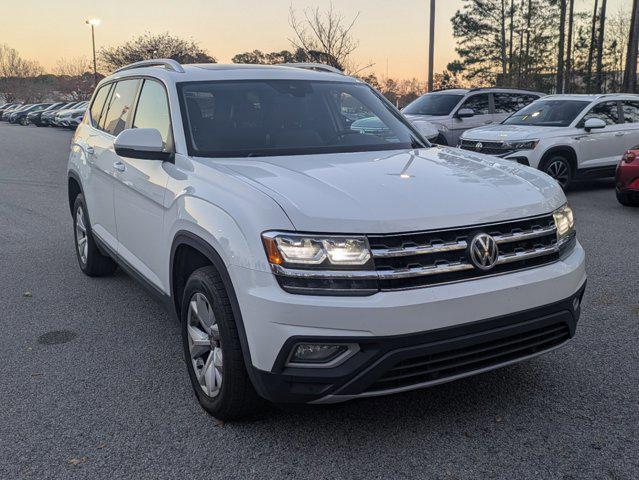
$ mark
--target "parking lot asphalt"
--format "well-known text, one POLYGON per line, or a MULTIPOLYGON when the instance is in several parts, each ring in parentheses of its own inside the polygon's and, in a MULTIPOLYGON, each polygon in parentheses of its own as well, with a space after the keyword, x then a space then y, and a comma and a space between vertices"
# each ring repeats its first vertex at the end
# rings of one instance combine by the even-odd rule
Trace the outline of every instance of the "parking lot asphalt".
POLYGON ((76 263, 66 188, 66 162, 72 133, 52 128, 21 127, 0 123, 0 463, 0 479, 132 478, 280 478, 569 479, 639 479, 639 209, 622 208, 615 200, 611 180, 579 185, 567 195, 575 211, 579 237, 586 250, 589 282, 576 337, 565 347, 525 363, 425 390, 331 406, 274 407, 250 422, 220 424, 201 410, 193 396, 183 361, 178 324, 133 281, 121 271, 111 278, 91 279, 81 273, 76 263))

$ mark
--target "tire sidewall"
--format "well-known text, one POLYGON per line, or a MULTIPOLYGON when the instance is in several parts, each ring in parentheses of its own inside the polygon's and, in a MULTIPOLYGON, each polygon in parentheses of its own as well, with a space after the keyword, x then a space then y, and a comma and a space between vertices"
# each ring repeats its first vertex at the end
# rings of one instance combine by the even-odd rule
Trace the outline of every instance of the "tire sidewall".
POLYGON ((232 321, 222 307, 222 301, 214 286, 205 276, 196 272, 188 281, 185 287, 181 306, 180 319, 185 363, 193 389, 201 404, 210 412, 214 414, 225 402, 225 398, 228 393, 228 385, 232 380, 228 366, 231 353, 228 347, 231 337, 227 322, 232 321), (205 295, 218 323, 219 328, 222 352, 225 364, 222 374, 222 386, 217 396, 213 397, 208 396, 201 388, 191 362, 188 340, 188 313, 190 300, 195 293, 201 293, 205 295))
POLYGON ((569 173, 569 177, 565 185, 561 185, 558 181, 557 183, 564 189, 568 189, 571 184, 574 178, 574 173, 573 168, 570 161, 563 155, 556 154, 551 156, 544 161, 540 169, 540 170, 550 176, 547 170, 550 165, 556 161, 560 161, 564 163, 567 168, 569 173))
POLYGON ((73 225, 74 245, 76 257, 79 265, 82 271, 86 273, 89 260, 90 248, 87 249, 87 263, 83 262, 79 254, 78 247, 78 242, 76 225, 77 219, 77 212, 79 207, 82 207, 88 243, 91 239, 91 232, 90 221, 86 205, 82 194, 78 194, 75 200, 73 210, 73 225))

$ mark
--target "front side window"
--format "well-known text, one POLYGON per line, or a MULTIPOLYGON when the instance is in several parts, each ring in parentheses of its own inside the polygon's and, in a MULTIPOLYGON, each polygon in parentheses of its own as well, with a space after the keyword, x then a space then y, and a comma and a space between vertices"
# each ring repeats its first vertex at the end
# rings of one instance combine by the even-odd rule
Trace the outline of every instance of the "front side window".
POLYGON ((246 81, 191 82, 178 84, 183 120, 191 155, 208 157, 245 157, 310 154, 418 148, 426 145, 412 127, 386 102, 367 85, 358 83, 290 80, 252 80, 246 81))
POLYGON ((538 96, 530 94, 512 93, 493 93, 495 113, 515 113, 539 98, 538 96))
POLYGON ((613 125, 619 123, 619 114, 618 105, 616 101, 610 102, 603 102, 596 105, 585 115, 581 123, 585 123, 588 119, 599 119, 604 121, 608 125, 613 125))
POLYGON ((489 94, 478 94, 470 97, 465 101, 461 107, 463 109, 469 109, 473 110, 475 115, 486 115, 490 113, 489 100, 489 94))
POLYGON ((502 124, 509 125, 544 126, 553 127, 568 127, 577 117, 590 103, 589 101, 571 100, 559 100, 547 99, 534 102, 506 119, 502 124))
POLYGON ((90 109, 90 113, 91 119, 93 126, 97 126, 99 124, 101 115, 104 110, 103 108, 109 92, 112 86, 113 85, 109 84, 101 87, 95 95, 92 105, 90 109))
POLYGON ((126 126, 126 122, 133 103, 138 86, 139 81, 136 79, 118 81, 115 86, 108 105, 103 112, 99 124, 100 128, 112 135, 117 136, 126 126))
POLYGON ((622 101, 622 108, 624 123, 639 123, 639 101, 622 101))
POLYGON ((437 93, 431 93, 422 96, 412 102, 403 109, 403 113, 408 114, 436 116, 448 116, 463 98, 463 95, 459 94, 437 93))
POLYGON ((159 82, 151 80, 145 80, 140 94, 132 126, 134 128, 153 128, 159 130, 166 148, 169 142, 171 126, 167 96, 164 88, 159 82))

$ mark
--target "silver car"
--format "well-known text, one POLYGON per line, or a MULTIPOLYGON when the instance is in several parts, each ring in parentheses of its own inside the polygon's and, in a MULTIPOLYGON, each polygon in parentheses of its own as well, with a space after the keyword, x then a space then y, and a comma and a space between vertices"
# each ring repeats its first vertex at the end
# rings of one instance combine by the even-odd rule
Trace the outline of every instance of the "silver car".
POLYGON ((543 93, 512 89, 498 88, 479 88, 477 89, 452 89, 433 92, 423 95, 412 102, 403 109, 402 113, 413 123, 419 120, 427 120, 437 127, 439 135, 434 142, 438 144, 456 146, 462 133, 466 130, 494 123, 500 123, 513 113, 526 106, 544 95, 543 93))

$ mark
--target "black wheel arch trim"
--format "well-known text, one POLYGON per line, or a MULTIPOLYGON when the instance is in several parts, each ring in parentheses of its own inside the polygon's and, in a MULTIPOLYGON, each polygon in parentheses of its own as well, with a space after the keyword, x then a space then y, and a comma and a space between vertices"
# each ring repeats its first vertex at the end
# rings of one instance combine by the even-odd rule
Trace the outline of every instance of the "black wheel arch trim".
POLYGON ((543 154, 541 159, 539 163, 540 170, 544 165, 553 155, 558 154, 567 153, 570 155, 567 159, 570 163, 573 170, 573 175, 577 171, 578 167, 577 160, 577 154, 575 150, 572 146, 568 145, 558 145, 550 148, 543 154))
MULTIPOLYGON (((67 190, 68 188, 68 181, 72 179, 77 183, 80 190, 80 193, 84 196, 83 186, 78 173, 72 170, 68 170, 67 190)), ((70 207, 71 213, 73 216, 73 204, 70 200, 70 207)), ((69 194, 68 190, 67 192, 67 196, 69 194)))
POLYGON ((175 255, 179 246, 186 245, 196 250, 207 258, 218 271, 225 287, 230 301, 239 336, 244 362, 250 379, 254 387, 259 394, 263 396, 264 388, 262 384, 261 379, 255 372, 256 368, 253 366, 245 328, 238 299, 226 265, 217 251, 208 242, 192 232, 184 230, 180 230, 175 235, 172 244, 170 254, 170 267, 171 297, 173 309, 178 320, 180 320, 179 301, 175 291, 173 268, 175 261, 175 255))

